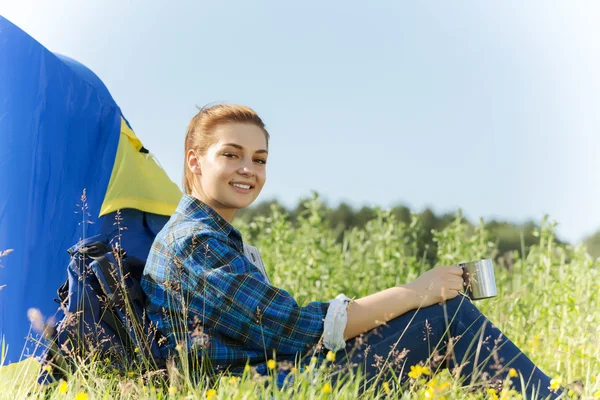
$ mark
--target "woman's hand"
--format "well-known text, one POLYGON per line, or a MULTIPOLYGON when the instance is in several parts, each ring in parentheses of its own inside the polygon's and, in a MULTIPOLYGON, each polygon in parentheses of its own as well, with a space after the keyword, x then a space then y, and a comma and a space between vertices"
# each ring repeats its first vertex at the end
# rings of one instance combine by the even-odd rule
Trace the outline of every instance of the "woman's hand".
POLYGON ((416 294, 416 307, 425 307, 451 299, 457 296, 464 286, 464 282, 462 277, 463 271, 461 267, 455 265, 451 266, 439 266, 427 271, 410 283, 402 286, 416 294))

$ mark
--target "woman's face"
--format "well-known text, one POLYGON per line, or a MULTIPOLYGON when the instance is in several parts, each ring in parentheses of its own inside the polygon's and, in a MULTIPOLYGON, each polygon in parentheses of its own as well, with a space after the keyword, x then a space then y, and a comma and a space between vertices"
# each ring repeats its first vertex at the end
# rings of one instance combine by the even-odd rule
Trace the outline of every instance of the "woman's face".
POLYGON ((215 131, 216 142, 208 148, 206 154, 201 155, 193 151, 188 152, 188 164, 194 175, 195 182, 192 194, 210 206, 230 223, 238 209, 247 207, 257 198, 263 187, 266 180, 267 144, 266 136, 263 130, 252 124, 236 123, 220 124, 215 131))

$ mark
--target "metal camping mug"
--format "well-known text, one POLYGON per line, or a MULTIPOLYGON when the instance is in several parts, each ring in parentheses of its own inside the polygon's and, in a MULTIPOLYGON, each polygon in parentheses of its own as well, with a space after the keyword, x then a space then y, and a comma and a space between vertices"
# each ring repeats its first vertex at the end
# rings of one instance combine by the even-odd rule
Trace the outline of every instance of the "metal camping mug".
POLYGON ((483 260, 461 263, 457 264, 463 269, 463 276, 466 286, 465 294, 472 300, 479 300, 497 296, 497 291, 494 272, 494 267, 491 259, 483 259, 483 260))

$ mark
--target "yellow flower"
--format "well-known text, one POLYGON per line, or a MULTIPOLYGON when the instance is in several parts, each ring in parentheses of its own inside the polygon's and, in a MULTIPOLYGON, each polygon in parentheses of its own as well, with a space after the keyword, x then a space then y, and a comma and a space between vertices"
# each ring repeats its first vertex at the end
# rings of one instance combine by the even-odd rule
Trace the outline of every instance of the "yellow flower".
POLYGON ((52 371, 52 367, 49 365, 45 365, 42 369, 47 372, 50 373, 52 371))
POLYGON ((168 389, 169 396, 170 395, 175 395, 178 391, 177 387, 173 386, 170 386, 168 389))
POLYGON ((323 387, 322 388, 322 393, 331 393, 332 391, 331 385, 329 383, 325 383, 323 387))
POLYGON ((427 381, 427 386, 435 389, 438 385, 438 380, 437 378, 433 378, 435 379, 431 379, 428 383, 427 381))
POLYGON ((66 381, 62 380, 61 380, 59 384, 58 389, 60 394, 65 394, 68 390, 68 385, 66 381))
POLYGON ((295 374, 297 372, 297 368, 296 367, 292 367, 291 369, 291 373, 295 374))
POLYGON ((206 396, 207 400, 211 400, 217 395, 217 391, 214 389, 210 389, 206 392, 206 396))
POLYGON ((84 392, 80 392, 75 396, 75 400, 87 400, 88 398, 88 394, 84 392))
POLYGON ((137 347, 135 347, 134 351, 135 353, 139 353, 139 348, 137 347))
POLYGON ((431 373, 428 367, 424 366, 416 365, 417 366, 412 366, 410 367, 410 371, 408 374, 409 378, 416 379, 422 375, 430 375, 431 373))
POLYGON ((423 397, 427 399, 432 399, 434 395, 434 392, 432 388, 427 388, 423 393, 423 397))
POLYGON ((562 382, 562 378, 561 377, 557 377, 553 379, 552 379, 550 384, 550 388, 553 390, 557 390, 559 389, 562 382))
POLYGON ((389 386, 389 384, 386 380, 386 382, 383 382, 383 387, 386 394, 389 394, 391 390, 389 386))
POLYGON ((593 395, 594 398, 600 398, 600 390, 595 393, 593 395))
POLYGON ((518 377, 518 373, 514 368, 510 368, 509 373, 509 377, 513 378, 514 377, 518 377))
POLYGON ((326 356, 326 360, 330 362, 334 362, 336 358, 336 356, 334 352, 333 351, 329 351, 326 356))
POLYGON ((276 365, 276 364, 275 360, 271 359, 269 359, 267 364, 268 368, 272 370, 275 369, 276 365))
POLYGON ((127 374, 129 377, 133 377, 135 374, 135 372, 133 371, 128 371, 127 374))
POLYGON ((490 399, 494 400, 498 400, 497 391, 495 389, 491 388, 487 390, 488 394, 490 395, 490 399))
POLYGON ((230 376, 229 383, 232 384, 237 384, 237 383, 240 379, 240 378, 236 376, 232 376, 231 378, 230 376))

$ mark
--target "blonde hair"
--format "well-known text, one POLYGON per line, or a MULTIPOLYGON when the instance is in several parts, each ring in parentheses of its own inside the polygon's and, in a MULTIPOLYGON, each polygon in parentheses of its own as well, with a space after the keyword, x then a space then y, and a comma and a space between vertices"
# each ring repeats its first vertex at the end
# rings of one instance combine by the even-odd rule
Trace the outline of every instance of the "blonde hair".
POLYGON ((209 147, 215 143, 216 139, 214 134, 215 130, 219 125, 229 123, 241 123, 252 124, 260 128, 264 131, 266 137, 267 145, 270 137, 262 120, 254 110, 247 106, 231 104, 221 104, 217 105, 202 107, 199 111, 192 119, 189 124, 186 132, 184 148, 184 168, 183 189, 186 194, 191 194, 193 183, 193 175, 187 163, 187 153, 192 149, 198 151, 200 155, 204 155, 209 147))

